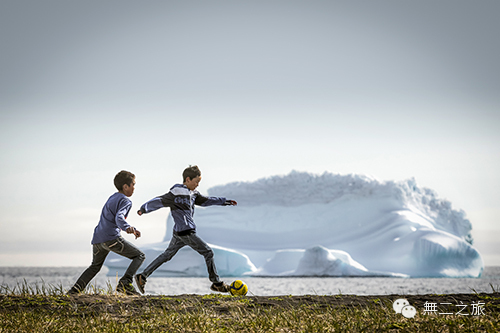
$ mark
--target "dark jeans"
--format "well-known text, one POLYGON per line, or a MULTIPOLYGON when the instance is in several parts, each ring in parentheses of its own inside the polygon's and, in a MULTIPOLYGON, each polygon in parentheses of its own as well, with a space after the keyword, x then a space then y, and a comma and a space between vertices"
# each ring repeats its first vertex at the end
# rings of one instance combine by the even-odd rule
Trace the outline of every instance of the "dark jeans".
POLYGON ((91 281, 100 270, 109 252, 112 251, 127 258, 132 259, 132 261, 127 270, 119 282, 127 284, 132 283, 133 277, 145 259, 145 254, 135 246, 120 236, 113 240, 93 245, 93 259, 92 263, 81 275, 73 287, 80 291, 84 290, 89 282, 91 281))
POLYGON ((156 269, 164 263, 172 259, 173 256, 183 247, 187 245, 204 257, 209 275, 209 280, 214 283, 218 283, 221 282, 216 269, 214 261, 214 254, 212 249, 199 237, 194 233, 188 235, 180 236, 174 233, 167 249, 152 262, 148 266, 141 274, 146 277, 150 276, 156 269))

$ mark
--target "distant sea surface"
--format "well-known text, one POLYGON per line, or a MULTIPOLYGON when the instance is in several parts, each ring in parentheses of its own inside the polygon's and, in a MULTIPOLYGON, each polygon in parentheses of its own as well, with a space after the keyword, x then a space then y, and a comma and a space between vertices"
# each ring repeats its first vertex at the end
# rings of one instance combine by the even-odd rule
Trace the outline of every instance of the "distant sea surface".
MULTIPOLYGON (((358 277, 309 277, 293 278, 227 277, 223 279, 227 284, 239 278, 249 286, 249 295, 262 296, 293 295, 333 295, 342 294, 365 295, 401 295, 446 294, 484 292, 489 293, 500 290, 500 267, 486 267, 480 278, 406 278, 358 277)), ((0 267, 0 293, 20 286, 43 287, 48 288, 52 286, 66 290, 70 288, 86 267, 0 267)), ((146 285, 146 294, 154 295, 211 294, 209 278, 191 277, 158 277, 150 276, 146 285)), ((107 290, 116 287, 118 278, 107 276, 108 270, 104 267, 91 283, 92 288, 107 290)))

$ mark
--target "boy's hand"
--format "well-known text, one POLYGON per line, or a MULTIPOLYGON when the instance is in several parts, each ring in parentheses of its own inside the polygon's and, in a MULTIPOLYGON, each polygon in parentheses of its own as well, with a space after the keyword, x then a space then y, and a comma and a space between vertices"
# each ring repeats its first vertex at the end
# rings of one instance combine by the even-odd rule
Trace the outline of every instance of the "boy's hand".
POLYGON ((138 210, 137 213, 140 217, 143 213, 141 210, 138 210))
POLYGON ((226 200, 227 201, 223 204, 227 206, 227 205, 236 206, 237 204, 237 202, 233 200, 226 200))
POLYGON ((141 232, 139 230, 135 229, 134 230, 135 239, 139 238, 140 236, 141 238, 141 232))
POLYGON ((125 231, 129 234, 134 234, 136 239, 140 237, 141 236, 141 232, 133 227, 130 227, 125 231))

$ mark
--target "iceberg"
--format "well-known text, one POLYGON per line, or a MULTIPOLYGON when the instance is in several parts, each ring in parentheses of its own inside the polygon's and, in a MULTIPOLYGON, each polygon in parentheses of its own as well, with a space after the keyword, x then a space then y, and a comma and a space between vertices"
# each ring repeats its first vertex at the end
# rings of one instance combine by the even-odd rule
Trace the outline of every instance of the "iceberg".
POLYGON ((306 250, 282 250, 276 251, 275 256, 267 261, 264 265, 252 273, 253 276, 320 276, 324 277, 331 276, 378 276, 407 277, 403 274, 369 271, 360 264, 352 259, 349 254, 343 251, 327 249, 321 246, 316 246, 306 250))
MULTIPOLYGON (((238 201, 237 207, 197 207, 195 212, 198 234, 214 248, 217 268, 221 276, 383 276, 406 277, 480 277, 484 266, 481 256, 474 247, 471 234, 472 226, 463 211, 452 209, 451 202, 438 198, 433 190, 418 187, 414 179, 402 181, 381 181, 362 175, 339 175, 326 172, 321 175, 292 171, 289 175, 268 177, 251 182, 236 182, 210 188, 207 193, 212 196, 224 196, 238 201)), ((183 248, 173 260, 160 267, 158 274, 166 275, 207 276, 206 268, 202 257, 189 248, 183 248)), ((173 223, 170 216, 167 220, 167 231, 164 242, 143 248, 149 262, 165 250, 171 235, 173 223)), ((128 266, 129 260, 115 256, 106 263, 111 273, 128 266)))

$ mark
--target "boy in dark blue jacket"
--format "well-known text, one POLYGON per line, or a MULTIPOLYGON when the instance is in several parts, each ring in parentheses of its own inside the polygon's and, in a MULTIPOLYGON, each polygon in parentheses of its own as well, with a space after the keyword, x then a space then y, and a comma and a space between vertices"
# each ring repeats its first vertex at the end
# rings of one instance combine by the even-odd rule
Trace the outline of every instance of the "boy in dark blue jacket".
POLYGON ((131 243, 125 240, 120 234, 121 230, 125 231, 129 234, 134 234, 136 239, 141 236, 141 232, 127 223, 126 219, 133 203, 127 198, 133 195, 135 187, 135 175, 127 171, 121 171, 114 177, 114 183, 118 191, 111 196, 103 207, 100 220, 94 231, 93 239, 91 243, 93 247, 93 260, 91 265, 84 271, 75 284, 68 292, 68 294, 76 294, 84 290, 88 284, 100 270, 109 252, 112 251, 133 260, 124 275, 120 280, 117 287, 117 291, 130 295, 139 295, 133 286, 132 281, 133 277, 145 259, 144 253, 131 243))
POLYGON ((196 226, 193 219, 194 205, 206 206, 217 205, 237 205, 236 201, 231 200, 221 197, 205 197, 195 190, 198 186, 201 180, 201 172, 197 166, 190 166, 183 171, 183 184, 177 184, 172 187, 169 192, 161 196, 154 198, 142 205, 140 209, 137 213, 140 215, 154 211, 163 207, 170 207, 172 216, 174 221, 173 236, 167 249, 154 260, 142 273, 135 276, 135 279, 140 292, 144 294, 144 288, 147 279, 159 266, 168 261, 183 247, 187 245, 200 254, 205 258, 210 281, 212 282, 211 290, 221 292, 229 292, 229 286, 221 281, 217 273, 214 261, 214 255, 213 251, 196 233, 196 226))

